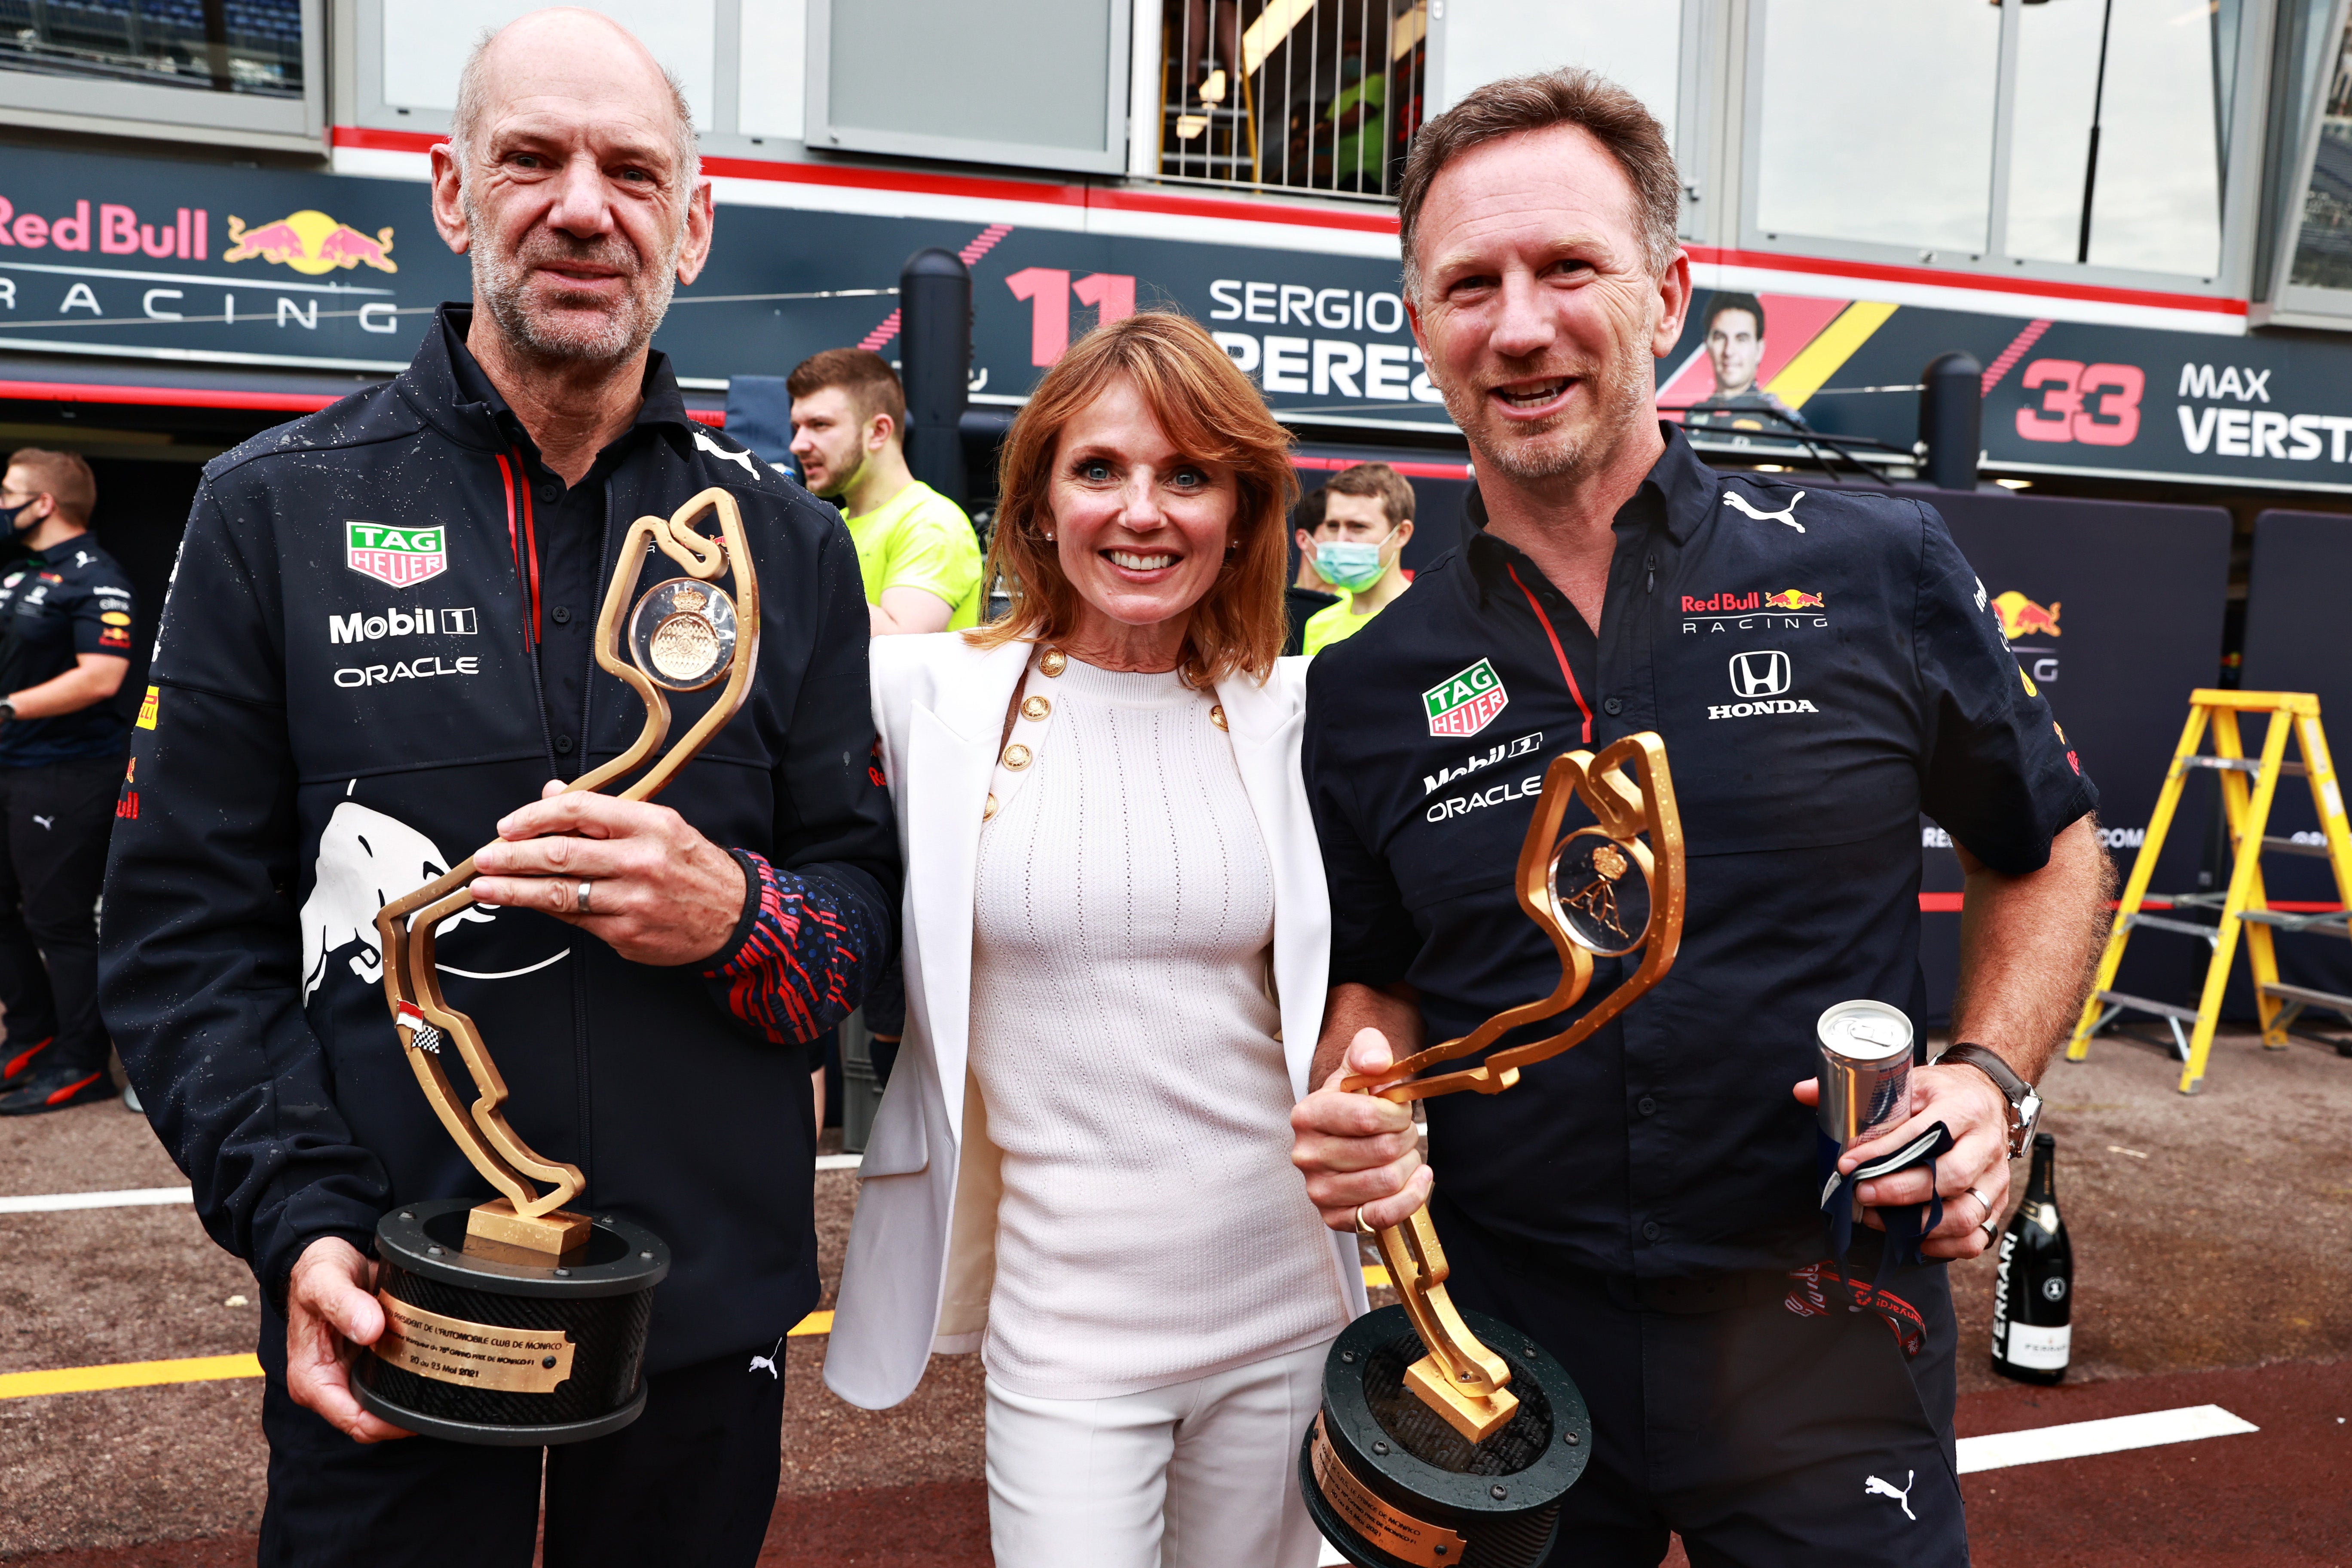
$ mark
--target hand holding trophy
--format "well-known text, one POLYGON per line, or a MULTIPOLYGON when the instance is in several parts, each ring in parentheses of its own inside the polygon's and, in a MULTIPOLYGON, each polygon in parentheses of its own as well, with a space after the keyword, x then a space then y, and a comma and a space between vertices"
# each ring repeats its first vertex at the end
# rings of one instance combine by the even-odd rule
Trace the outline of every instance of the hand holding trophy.
MULTIPOLYGON (((1303 1441, 1299 1479, 1317 1526, 1360 1568, 1528 1568, 1550 1553, 1560 1499, 1580 1475, 1591 1451, 1591 1425, 1575 1382, 1531 1340, 1494 1319, 1456 1310, 1445 1291, 1445 1258, 1425 1206, 1376 1237, 1400 1304, 1367 1314, 1340 1333, 1327 1362, 1321 1412, 1303 1441)), ((1429 1047, 1375 1077, 1349 1077, 1341 1087, 1402 1102, 1468 1089, 1493 1095, 1516 1084, 1520 1068, 1580 1045, 1664 977, 1679 947, 1685 908, 1685 845, 1663 742, 1654 731, 1622 738, 1595 755, 1580 750, 1553 759, 1520 854, 1516 881, 1520 906, 1549 935, 1561 960, 1561 979, 1549 997, 1496 1015, 1469 1035, 1429 1047), (1633 974, 1559 1033, 1492 1053, 1481 1065, 1422 1079, 1424 1068, 1486 1049, 1509 1032, 1565 1014, 1585 996, 1596 958, 1638 954, 1633 974), (1596 822, 1561 837, 1570 799, 1582 798, 1596 822)))
MULTIPOLYGON (((410 1065, 446 1131, 500 1197, 476 1205, 450 1199, 404 1205, 381 1219, 376 1237, 386 1330, 353 1371, 353 1394, 366 1409, 398 1426, 462 1442, 532 1446, 585 1440, 625 1427, 645 1407, 641 1370, 655 1288, 669 1270, 668 1248, 647 1230, 614 1216, 594 1217, 566 1209, 585 1185, 582 1171, 530 1150, 505 1119, 508 1089, 474 1021, 442 996, 433 940, 438 925, 472 905, 476 862, 471 858, 379 911, 385 993, 410 1065), (470 1107, 451 1080, 441 1047, 453 1044, 476 1092, 470 1107)), ((683 737, 619 795, 644 801, 664 788, 740 709, 750 693, 758 648, 761 600, 737 502, 721 488, 696 494, 669 517, 640 517, 625 533, 596 626, 596 663, 634 689, 647 709, 643 731, 625 752, 572 782, 566 792, 593 790, 644 765, 666 740, 672 719, 666 695, 727 684, 683 737), (659 552, 683 570, 629 600, 652 555, 659 552), (717 539, 693 526, 715 513, 717 539), (731 572, 733 595, 717 581, 731 572)))

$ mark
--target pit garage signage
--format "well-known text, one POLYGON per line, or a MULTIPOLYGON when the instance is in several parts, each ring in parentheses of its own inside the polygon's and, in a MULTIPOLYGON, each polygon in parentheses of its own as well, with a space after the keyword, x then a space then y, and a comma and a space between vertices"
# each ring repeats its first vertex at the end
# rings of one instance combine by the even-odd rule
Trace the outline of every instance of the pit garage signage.
POLYGON ((1822 433, 1863 435, 1907 450, 1917 435, 1917 394, 1907 390, 1928 362, 1946 351, 1967 351, 1985 367, 1982 445, 1989 474, 2104 474, 2285 488, 2352 490, 2352 342, 2310 337, 2236 337, 2053 321, 1918 308, 1838 297, 1702 291, 1679 344, 1661 363, 1660 404, 1677 418, 1705 410, 1703 445, 1763 445, 1768 421, 1742 412, 1779 405, 1822 433), (1746 419, 1754 433, 1726 435, 1746 419))

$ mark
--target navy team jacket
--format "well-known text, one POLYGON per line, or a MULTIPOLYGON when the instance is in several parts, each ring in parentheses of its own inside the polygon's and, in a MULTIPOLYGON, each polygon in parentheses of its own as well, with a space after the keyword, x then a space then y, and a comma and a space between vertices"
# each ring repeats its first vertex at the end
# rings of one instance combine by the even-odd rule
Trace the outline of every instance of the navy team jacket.
MULTIPOLYGON (((439 322, 403 375, 246 443, 206 467, 168 598, 112 845, 101 933, 103 1011, 152 1121, 193 1184, 199 1218, 279 1303, 295 1258, 314 1238, 337 1235, 367 1250, 379 1215, 397 1203, 495 1195, 456 1150, 416 1085, 385 1005, 374 913, 492 839, 499 816, 626 748, 644 721, 635 693, 592 666, 584 745, 560 759, 542 713, 497 417, 463 395, 439 322)), ((533 911, 475 910, 443 926, 436 955, 446 996, 478 1021, 510 1089, 509 1120, 529 1144, 587 1173, 582 1209, 642 1222, 673 1247, 675 1268, 657 1293, 647 1370, 658 1372, 774 1340, 817 1300, 806 1038, 854 1007, 890 950, 900 876, 885 788, 871 763, 867 615, 851 539, 831 509, 690 421, 658 353, 628 456, 604 473, 603 573, 631 521, 721 485, 738 500, 754 553, 764 616, 754 690, 745 708, 658 798, 755 873, 738 931, 710 961, 669 969, 625 962, 603 942, 533 911)), ((673 697, 674 739, 701 712, 716 689, 673 697)), ((676 574, 660 557, 639 583, 676 574)))

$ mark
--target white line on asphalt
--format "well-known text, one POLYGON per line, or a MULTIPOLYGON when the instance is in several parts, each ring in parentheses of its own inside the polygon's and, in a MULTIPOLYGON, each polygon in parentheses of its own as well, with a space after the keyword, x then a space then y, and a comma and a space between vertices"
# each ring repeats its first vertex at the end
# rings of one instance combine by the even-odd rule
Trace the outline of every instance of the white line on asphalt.
POLYGON ((102 1208, 192 1204, 192 1187, 184 1186, 13 1196, 0 1196, 0 1214, 50 1212, 102 1208))
POLYGON ((2259 1427, 2217 1405, 2209 1405, 1959 1439, 1957 1468, 1963 1474, 2258 1431, 2259 1427))

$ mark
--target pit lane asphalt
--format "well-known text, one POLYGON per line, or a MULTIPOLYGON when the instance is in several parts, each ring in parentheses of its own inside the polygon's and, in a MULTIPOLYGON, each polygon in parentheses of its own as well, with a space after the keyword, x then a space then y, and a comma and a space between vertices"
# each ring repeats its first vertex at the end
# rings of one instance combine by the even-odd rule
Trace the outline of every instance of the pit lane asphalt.
MULTIPOLYGON (((2007 1384, 1985 1366, 1992 1270, 1984 1259, 1953 1270, 1963 1338, 1961 1436, 2217 1403, 2261 1426, 2259 1433, 1965 1477, 1976 1562, 2051 1568, 2352 1564, 2352 1062, 2307 1043, 2268 1053, 2248 1036, 2218 1040, 2204 1094, 2186 1100, 2172 1090, 2178 1067, 2151 1047, 2103 1038, 2085 1065, 2054 1064, 2043 1083, 2059 1146, 2059 1195, 2078 1260, 2074 1373, 2054 1391, 2007 1384)), ((0 1400, 0 1559, 60 1568, 204 1568, 250 1562, 263 1491, 257 1380, 243 1380, 0 1400)), ((823 1339, 789 1342, 782 1486, 762 1563, 771 1568, 976 1568, 988 1563, 977 1358, 937 1358, 919 1394, 894 1412, 863 1413, 833 1398, 819 1382, 823 1339)), ((0 1373, 251 1352, 257 1320, 250 1275, 206 1239, 185 1207, 0 1215, 0 1373)), ((138 1117, 101 1105, 0 1124, 0 1195, 171 1185, 182 1181, 138 1117)), ((826 1172, 817 1177, 821 1257, 827 1281, 836 1278, 857 1178, 826 1172)))

